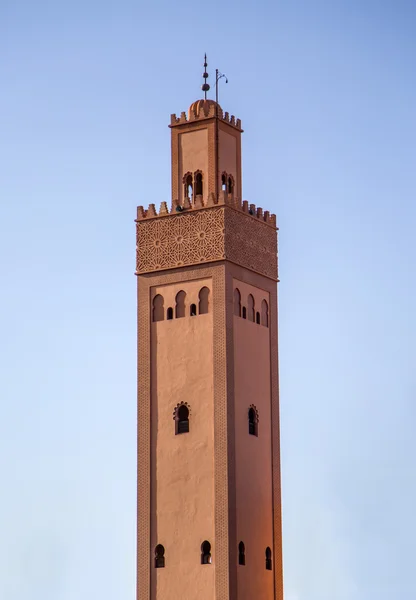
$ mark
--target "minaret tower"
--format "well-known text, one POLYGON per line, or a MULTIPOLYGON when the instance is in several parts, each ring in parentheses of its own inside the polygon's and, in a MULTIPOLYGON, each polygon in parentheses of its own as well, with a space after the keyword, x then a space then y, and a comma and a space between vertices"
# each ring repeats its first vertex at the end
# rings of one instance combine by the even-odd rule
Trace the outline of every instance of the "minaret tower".
POLYGON ((162 202, 157 213, 154 203, 137 209, 138 351, 138 511, 137 534, 137 600, 283 600, 279 420, 277 315, 277 232, 275 215, 242 199, 241 144, 241 121, 223 111, 217 102, 206 98, 208 89, 205 57, 204 98, 191 104, 187 114, 171 115, 172 203, 162 202))

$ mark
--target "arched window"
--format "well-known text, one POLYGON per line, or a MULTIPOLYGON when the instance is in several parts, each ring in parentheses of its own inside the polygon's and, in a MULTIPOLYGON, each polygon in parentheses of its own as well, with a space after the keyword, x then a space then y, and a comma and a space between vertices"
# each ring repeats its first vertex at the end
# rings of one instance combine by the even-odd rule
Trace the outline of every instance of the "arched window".
POLYGON ((184 291, 180 291, 176 296, 175 316, 178 318, 185 317, 185 302, 186 294, 184 291))
POLYGON ((199 293, 199 314, 207 314, 209 311, 209 295, 210 291, 208 287, 202 287, 199 293))
POLYGON ((175 433, 176 435, 189 432, 189 409, 186 404, 182 404, 175 410, 175 433))
POLYGON ((261 320, 260 319, 260 313, 258 312, 256 312, 256 323, 259 324, 260 324, 261 320))
POLYGON ((245 319, 247 318, 247 310, 245 306, 243 306, 242 309, 242 318, 245 319))
POLYGON ((153 321, 160 321, 164 320, 164 299, 162 295, 159 294, 154 297, 153 302, 153 306, 152 317, 153 321))
POLYGON ((266 300, 263 300, 261 306, 261 324, 264 326, 269 327, 269 323, 268 304, 266 300))
POLYGON ((265 554, 266 556, 266 570, 272 570, 272 553, 270 547, 267 547, 266 550, 265 554))
POLYGON ((228 190, 228 194, 233 194, 234 188, 234 184, 233 180, 231 176, 230 177, 229 175, 227 184, 228 190))
POLYGON ((167 320, 172 320, 173 318, 173 308, 171 307, 170 306, 167 310, 167 320))
POLYGON ((165 555, 164 557, 165 551, 165 550, 163 546, 164 545, 158 544, 155 549, 155 568, 164 568, 165 566, 165 555))
POLYGON ((238 547, 238 564, 241 565, 245 565, 245 546, 243 542, 241 540, 238 547))
POLYGON ((211 564, 212 560, 211 553, 211 545, 208 541, 204 541, 201 546, 201 564, 205 565, 206 564, 211 564))
POLYGON ((192 202, 193 192, 193 180, 192 175, 193 174, 189 173, 185 175, 184 180, 184 196, 190 199, 191 203, 192 202))
POLYGON ((238 288, 235 288, 234 293, 234 315, 241 317, 241 296, 240 292, 238 288))
POLYGON ((256 408, 253 404, 249 409, 248 413, 249 433, 251 435, 258 436, 258 413, 256 408))
POLYGON ((254 297, 250 294, 249 293, 248 300, 248 320, 254 322, 255 320, 255 304, 254 297))
POLYGON ((197 172, 195 176, 195 195, 202 195, 203 193, 203 179, 202 174, 201 172, 197 172))
POLYGON ((196 304, 191 304, 190 309, 190 314, 191 318, 192 316, 196 316, 197 315, 197 311, 196 304))

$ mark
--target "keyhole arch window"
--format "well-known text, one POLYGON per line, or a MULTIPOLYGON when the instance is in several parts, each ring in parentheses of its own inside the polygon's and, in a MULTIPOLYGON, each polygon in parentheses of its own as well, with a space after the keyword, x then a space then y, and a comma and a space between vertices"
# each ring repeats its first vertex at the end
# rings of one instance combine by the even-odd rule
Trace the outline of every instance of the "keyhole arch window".
POLYGON ((201 195, 202 197, 203 193, 203 175, 202 171, 199 170, 194 173, 195 191, 195 196, 201 195))
POLYGON ((183 179, 184 187, 184 198, 189 198, 191 202, 192 201, 193 195, 193 190, 194 186, 193 181, 193 177, 192 173, 188 172, 184 175, 183 179))
POLYGON ((179 434, 189 433, 189 428, 190 406, 186 402, 182 402, 177 405, 175 409, 173 414, 173 418, 175 422, 175 435, 181 435, 179 434))
POLYGON ((202 543, 201 548, 201 564, 205 565, 207 564, 212 564, 211 546, 210 542, 206 540, 202 543))
POLYGON ((158 544, 155 549, 155 557, 154 561, 155 565, 155 568, 164 568, 165 566, 165 549, 163 545, 159 544, 158 544))

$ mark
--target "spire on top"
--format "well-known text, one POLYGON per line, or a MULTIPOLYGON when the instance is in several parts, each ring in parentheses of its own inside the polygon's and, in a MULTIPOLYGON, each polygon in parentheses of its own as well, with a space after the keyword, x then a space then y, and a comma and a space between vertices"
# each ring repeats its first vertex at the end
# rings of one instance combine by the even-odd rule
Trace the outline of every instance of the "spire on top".
POLYGON ((206 101, 207 97, 207 92, 209 91, 210 87, 210 86, 207 82, 207 80, 209 76, 206 69, 207 69, 208 64, 207 63, 207 56, 205 53, 204 60, 204 72, 203 74, 204 82, 201 88, 204 93, 204 98, 206 101))

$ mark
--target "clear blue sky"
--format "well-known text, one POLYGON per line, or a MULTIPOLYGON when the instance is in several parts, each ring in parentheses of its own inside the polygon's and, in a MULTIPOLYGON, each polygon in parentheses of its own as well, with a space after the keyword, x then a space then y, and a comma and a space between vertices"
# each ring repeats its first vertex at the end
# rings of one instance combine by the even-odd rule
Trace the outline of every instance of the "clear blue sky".
POLYGON ((185 110, 200 94, 203 53, 208 52, 211 74, 217 66, 229 76, 229 84, 221 86, 220 104, 243 121, 244 198, 277 213, 280 230, 280 344, 285 600, 415 600, 416 506, 415 230, 416 119, 415 51, 416 7, 412 1, 338 1, 176 2, 3 0, 0 4, 0 248, 2 279, 0 299, 0 476, 0 598, 7 600, 134 600, 135 588, 136 415, 135 206, 170 199, 170 113, 185 110))

